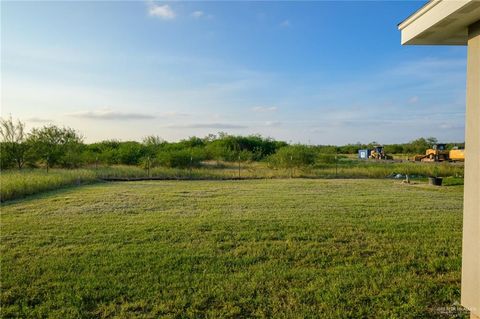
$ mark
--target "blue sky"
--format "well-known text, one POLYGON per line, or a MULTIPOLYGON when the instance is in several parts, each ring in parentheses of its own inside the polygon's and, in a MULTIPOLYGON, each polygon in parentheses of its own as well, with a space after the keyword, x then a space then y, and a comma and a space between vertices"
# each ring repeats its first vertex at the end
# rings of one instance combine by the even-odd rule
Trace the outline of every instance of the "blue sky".
POLYGON ((136 2, 1 2, 1 114, 24 120, 29 128, 52 123, 76 128, 91 142, 104 139, 139 140, 150 134, 173 140, 222 131, 242 135, 256 133, 288 141, 318 144, 340 144, 376 141, 382 143, 405 142, 421 136, 434 136, 443 141, 464 141, 464 128, 466 48, 451 46, 401 46, 397 24, 423 5, 424 1, 238 2, 165 2, 137 1, 136 2))

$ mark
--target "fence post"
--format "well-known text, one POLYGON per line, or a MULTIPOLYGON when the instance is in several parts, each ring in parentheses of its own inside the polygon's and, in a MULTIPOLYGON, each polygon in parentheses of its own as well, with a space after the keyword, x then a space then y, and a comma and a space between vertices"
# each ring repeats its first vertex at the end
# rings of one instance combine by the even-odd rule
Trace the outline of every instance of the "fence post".
POLYGON ((338 158, 337 153, 336 151, 335 158, 335 177, 338 178, 338 158))
POLYGON ((239 152, 238 159, 238 177, 240 180, 241 176, 241 165, 240 158, 241 160, 240 154, 239 152))
POLYGON ((293 157, 294 156, 290 155, 290 178, 293 178, 293 157))
POLYGON ((150 156, 148 156, 147 161, 147 174, 150 179, 150 156))
POLYGON ((193 157, 191 154, 190 159, 190 163, 189 167, 190 179, 194 178, 192 176, 192 167, 193 157))

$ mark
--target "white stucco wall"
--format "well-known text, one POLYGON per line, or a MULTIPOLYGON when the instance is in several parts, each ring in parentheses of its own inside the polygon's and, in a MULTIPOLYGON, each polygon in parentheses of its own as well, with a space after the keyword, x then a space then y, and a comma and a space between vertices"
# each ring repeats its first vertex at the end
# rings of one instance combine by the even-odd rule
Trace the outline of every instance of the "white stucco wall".
POLYGON ((466 147, 464 205, 463 232, 462 275, 462 289, 461 293, 462 305, 469 309, 472 314, 472 318, 480 318, 480 20, 469 27, 467 74, 466 120, 466 147))

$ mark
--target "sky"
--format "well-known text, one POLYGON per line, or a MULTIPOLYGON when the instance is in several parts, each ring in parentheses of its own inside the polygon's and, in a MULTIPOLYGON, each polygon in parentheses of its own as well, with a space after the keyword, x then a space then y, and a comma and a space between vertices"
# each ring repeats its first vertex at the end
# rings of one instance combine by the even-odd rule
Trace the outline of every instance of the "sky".
POLYGON ((221 132, 244 135, 257 134, 293 143, 324 144, 342 144, 362 142, 397 143, 407 142, 416 138, 433 136, 444 142, 464 141, 466 47, 459 46, 401 46, 398 24, 423 5, 426 1, 349 1, 285 2, 270 1, 244 2, 209 2, 99 1, 15 2, 1 1, 1 116, 21 119, 29 128, 52 124, 76 128, 88 143, 106 139, 139 140, 148 135, 156 135, 169 141, 221 132))

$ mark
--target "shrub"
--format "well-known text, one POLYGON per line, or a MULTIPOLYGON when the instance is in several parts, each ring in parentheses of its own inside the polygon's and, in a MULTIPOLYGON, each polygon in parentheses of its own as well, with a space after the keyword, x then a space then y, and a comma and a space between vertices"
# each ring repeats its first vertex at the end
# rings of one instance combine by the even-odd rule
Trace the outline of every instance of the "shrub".
POLYGON ((316 158, 316 163, 327 164, 334 164, 337 160, 338 158, 336 154, 318 154, 316 158))
POLYGON ((49 167, 56 165, 60 165, 64 167, 72 167, 77 165, 78 151, 81 147, 83 137, 73 129, 64 127, 62 128, 54 125, 50 125, 39 128, 34 128, 28 136, 27 143, 31 145, 30 150, 32 159, 42 161, 49 167))
POLYGON ((271 167, 282 168, 305 167, 314 164, 316 157, 316 153, 314 149, 310 147, 303 145, 290 145, 292 146, 281 147, 276 153, 272 155, 268 158, 268 162, 271 167))
POLYGON ((119 163, 127 165, 136 165, 140 163, 141 159, 145 154, 145 150, 142 144, 134 141, 127 142, 120 143, 117 151, 118 161, 119 163))
POLYGON ((194 148, 189 150, 185 149, 165 151, 160 151, 157 155, 157 160, 159 165, 167 167, 179 168, 198 167, 201 165, 201 161, 205 160, 206 156, 204 150, 199 148, 194 148))

